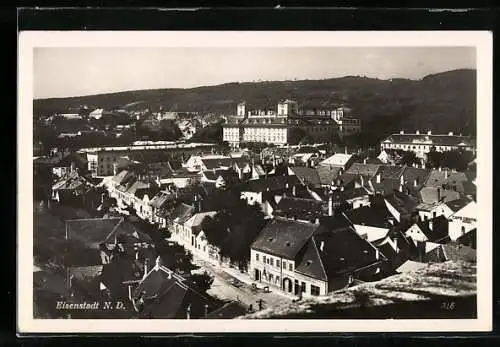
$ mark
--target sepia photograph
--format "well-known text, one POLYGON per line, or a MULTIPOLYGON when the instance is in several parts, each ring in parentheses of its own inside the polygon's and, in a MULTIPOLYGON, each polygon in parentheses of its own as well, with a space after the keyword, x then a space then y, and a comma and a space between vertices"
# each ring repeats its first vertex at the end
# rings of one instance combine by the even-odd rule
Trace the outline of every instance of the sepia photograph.
POLYGON ((492 152, 492 35, 487 32, 423 32, 42 32, 22 32, 19 38, 18 190, 18 327, 26 332, 59 332, 376 331, 486 331, 491 329, 492 152))

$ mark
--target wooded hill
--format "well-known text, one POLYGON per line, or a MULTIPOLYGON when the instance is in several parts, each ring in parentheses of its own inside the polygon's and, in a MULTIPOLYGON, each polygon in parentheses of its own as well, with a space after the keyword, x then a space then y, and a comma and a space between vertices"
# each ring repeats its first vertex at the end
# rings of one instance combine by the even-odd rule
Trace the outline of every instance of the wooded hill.
POLYGON ((42 99, 34 100, 34 114, 39 117, 47 116, 55 112, 64 112, 70 107, 85 105, 109 109, 119 108, 132 109, 141 109, 148 107, 152 110, 157 110, 160 106, 166 111, 189 111, 205 113, 234 114, 238 102, 244 100, 254 108, 274 109, 279 100, 287 98, 297 100, 300 104, 325 105, 344 105, 350 109, 352 116, 362 119, 364 131, 381 136, 404 129, 408 131, 432 129, 435 133, 452 131, 466 135, 475 135, 476 127, 476 71, 461 69, 430 75, 419 80, 399 79, 385 80, 356 76, 319 80, 247 82, 243 83, 231 83, 187 89, 170 89, 144 90, 68 98, 42 99))

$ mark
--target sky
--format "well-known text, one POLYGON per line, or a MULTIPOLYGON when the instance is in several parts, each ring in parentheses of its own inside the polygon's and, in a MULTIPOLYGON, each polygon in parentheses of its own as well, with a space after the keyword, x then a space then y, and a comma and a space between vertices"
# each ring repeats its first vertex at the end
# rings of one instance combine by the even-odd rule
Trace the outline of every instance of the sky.
POLYGON ((160 47, 142 48, 124 47, 118 48, 66 47, 37 47, 34 51, 34 98, 66 97, 98 94, 131 90, 166 88, 187 88, 231 82, 247 82, 263 80, 323 79, 341 77, 350 75, 371 77, 383 79, 396 78, 419 79, 429 74, 464 68, 476 68, 476 52, 474 47, 421 47, 383 48, 333 47, 225 48, 190 48, 160 47))

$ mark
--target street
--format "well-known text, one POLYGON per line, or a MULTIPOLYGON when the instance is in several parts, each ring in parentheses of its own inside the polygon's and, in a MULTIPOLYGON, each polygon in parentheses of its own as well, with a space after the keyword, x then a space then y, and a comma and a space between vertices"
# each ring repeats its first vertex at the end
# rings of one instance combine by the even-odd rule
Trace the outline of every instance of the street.
POLYGON ((206 270, 214 276, 214 281, 211 287, 207 292, 208 294, 223 300, 238 300, 248 307, 251 305, 255 311, 259 309, 259 301, 262 300, 260 304, 262 309, 279 306, 285 303, 290 303, 294 298, 281 293, 276 289, 272 288, 271 291, 266 293, 262 288, 253 288, 251 284, 251 280, 247 274, 243 273, 236 274, 237 269, 221 268, 216 266, 193 255, 193 263, 198 266, 206 270), (234 272, 234 276, 227 272, 234 272))

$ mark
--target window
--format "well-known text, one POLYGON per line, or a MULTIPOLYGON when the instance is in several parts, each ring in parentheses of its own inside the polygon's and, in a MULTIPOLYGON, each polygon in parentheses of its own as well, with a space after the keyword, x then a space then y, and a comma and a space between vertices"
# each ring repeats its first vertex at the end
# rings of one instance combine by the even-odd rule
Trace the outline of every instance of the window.
POLYGON ((301 282, 301 292, 305 293, 306 291, 306 284, 305 282, 301 282))
POLYGON ((283 262, 283 269, 286 269, 287 265, 287 264, 284 260, 283 262))
POLYGON ((276 265, 279 269, 281 265, 280 264, 280 260, 278 260, 276 261, 276 265))
POLYGON ((272 257, 270 260, 270 265, 273 266, 274 266, 274 260, 272 257))
POLYGON ((266 257, 264 254, 263 258, 263 262, 266 263, 266 257))
POLYGON ((269 281, 272 282, 273 280, 273 276, 274 278, 273 274, 269 274, 269 281))
POLYGON ((259 255, 257 252, 256 257, 256 261, 259 261, 259 255))
POLYGON ((291 262, 289 265, 289 271, 293 271, 293 265, 291 262))
POLYGON ((320 294, 320 288, 317 286, 311 284, 311 295, 315 296, 319 296, 320 294))
POLYGON ((465 226, 462 226, 461 229, 462 234, 465 234, 465 226))

